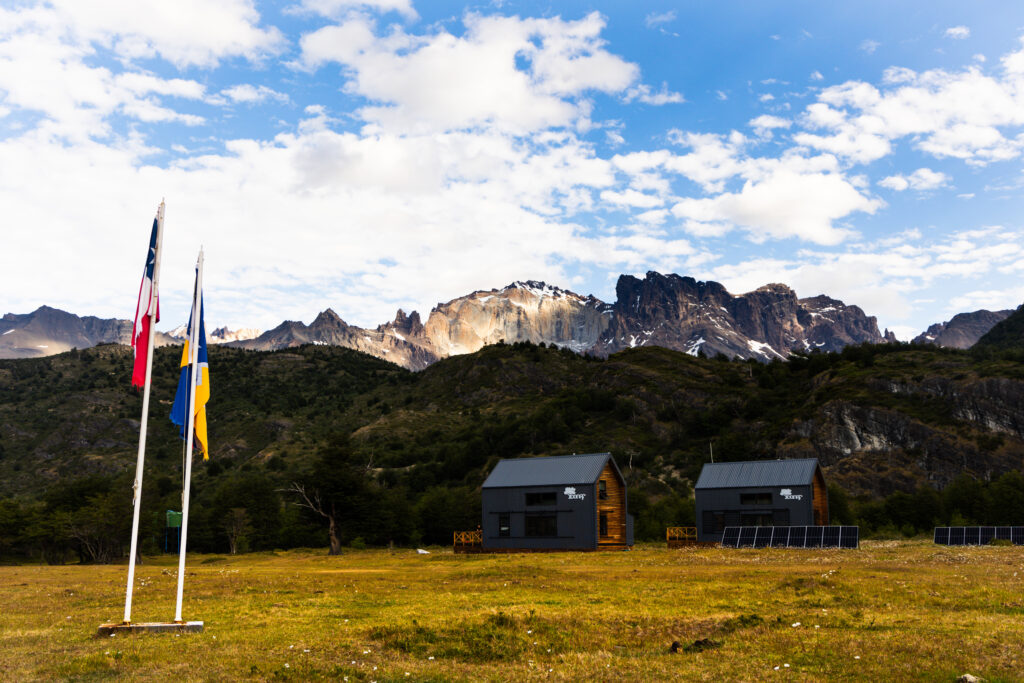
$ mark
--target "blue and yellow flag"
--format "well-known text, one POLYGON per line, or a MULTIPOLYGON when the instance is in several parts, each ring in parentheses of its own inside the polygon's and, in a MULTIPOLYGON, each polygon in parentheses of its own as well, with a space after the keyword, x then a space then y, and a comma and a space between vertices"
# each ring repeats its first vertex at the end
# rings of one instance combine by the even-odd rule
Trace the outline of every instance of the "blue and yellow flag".
MULTIPOLYGON (((194 408, 195 412, 194 430, 196 440, 203 454, 203 459, 207 460, 209 456, 208 449, 207 426, 205 406, 210 396, 210 389, 207 348, 203 315, 202 294, 198 292, 199 302, 198 359, 198 375, 195 382, 196 392, 194 408)), ((191 315, 188 327, 189 332, 184 347, 180 366, 181 372, 178 386, 170 416, 171 421, 180 426, 182 439, 186 438, 185 432, 187 423, 189 400, 189 390, 192 385, 191 350, 188 339, 192 336, 193 321, 191 315)))

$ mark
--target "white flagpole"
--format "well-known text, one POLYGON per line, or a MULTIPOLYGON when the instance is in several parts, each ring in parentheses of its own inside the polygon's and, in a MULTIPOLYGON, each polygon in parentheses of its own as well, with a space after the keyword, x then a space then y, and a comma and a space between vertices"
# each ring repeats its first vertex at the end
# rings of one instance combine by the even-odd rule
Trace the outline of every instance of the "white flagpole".
POLYGON ((190 361, 191 373, 189 392, 189 402, 187 422, 187 444, 182 503, 182 517, 176 602, 175 623, 183 623, 182 614, 183 587, 184 583, 189 507, 191 467, 193 457, 196 386, 200 370, 198 366, 199 333, 201 328, 202 277, 204 256, 201 248, 197 263, 196 288, 192 311, 192 328, 189 339, 191 357, 190 361))
POLYGON ((123 624, 130 625, 133 589, 138 540, 145 447, 147 431, 156 320, 156 306, 154 305, 158 298, 158 285, 161 257, 161 248, 165 206, 163 200, 158 208, 156 250, 149 308, 150 321, 139 441, 136 474, 133 490, 133 522, 130 546, 130 554, 123 624))

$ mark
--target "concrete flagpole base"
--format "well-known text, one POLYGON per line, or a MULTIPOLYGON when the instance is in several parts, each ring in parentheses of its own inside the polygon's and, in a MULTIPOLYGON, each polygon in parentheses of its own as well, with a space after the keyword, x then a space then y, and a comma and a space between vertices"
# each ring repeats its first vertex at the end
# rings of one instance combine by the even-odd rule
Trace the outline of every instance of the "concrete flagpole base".
POLYGON ((99 626, 96 637, 108 637, 120 634, 159 633, 202 633, 204 626, 204 621, 190 621, 181 623, 169 622, 144 622, 124 624, 104 624, 99 626))

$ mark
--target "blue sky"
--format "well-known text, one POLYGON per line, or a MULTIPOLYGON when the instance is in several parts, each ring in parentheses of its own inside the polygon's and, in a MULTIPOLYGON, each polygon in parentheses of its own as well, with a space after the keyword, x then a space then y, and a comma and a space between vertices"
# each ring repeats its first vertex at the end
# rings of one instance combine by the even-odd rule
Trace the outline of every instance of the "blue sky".
POLYGON ((440 2, 328 0, 181 2, 10 2, 0 10, 0 199, 5 247, 0 254, 0 308, 23 314, 44 303, 85 315, 131 318, 152 214, 163 196, 168 200, 162 283, 164 329, 185 322, 195 253, 206 248, 208 325, 268 328, 287 318, 307 321, 329 306, 349 322, 370 327, 391 318, 398 307, 426 314, 434 303, 520 279, 538 279, 612 302, 617 274, 656 270, 721 281, 735 294, 780 281, 807 297, 822 293, 856 304, 904 339, 963 310, 1012 308, 1024 301, 1024 227, 1020 218, 1024 130, 1024 6, 1019 3, 622 2, 440 2))

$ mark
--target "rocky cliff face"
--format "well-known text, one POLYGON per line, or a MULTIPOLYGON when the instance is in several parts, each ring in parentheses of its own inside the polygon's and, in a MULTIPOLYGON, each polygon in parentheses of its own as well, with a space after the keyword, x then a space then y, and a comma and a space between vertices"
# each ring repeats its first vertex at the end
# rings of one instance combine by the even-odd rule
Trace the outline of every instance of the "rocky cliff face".
POLYGON ((105 343, 130 343, 132 322, 127 320, 103 319, 90 316, 81 317, 47 306, 43 306, 31 313, 22 315, 7 313, 0 321, 0 358, 23 358, 47 356, 77 348, 82 349, 105 343))
MULTIPOLYGON (((321 344, 339 346, 356 350, 385 359, 410 369, 421 369, 439 359, 426 347, 412 343, 382 326, 375 331, 349 325, 332 310, 321 312, 309 327, 301 322, 287 321, 253 339, 231 342, 227 345, 242 348, 261 350, 271 350, 296 347, 306 344, 321 344)), ((400 311, 400 319, 405 317, 400 311)))
MULTIPOLYGON (((823 296, 801 299, 786 285, 771 284, 735 297, 717 282, 698 282, 692 278, 648 272, 643 279, 621 275, 614 305, 536 281, 515 282, 501 289, 478 291, 435 306, 424 323, 417 312, 398 312, 394 320, 369 330, 348 324, 328 308, 310 325, 289 320, 268 332, 213 330, 208 341, 251 349, 272 350, 308 344, 329 344, 355 349, 418 371, 441 358, 473 352, 500 341, 541 343, 604 356, 626 348, 649 345, 666 347, 696 355, 700 352, 761 360, 785 359, 793 349, 834 351, 852 343, 892 341, 892 335, 879 333, 876 321, 857 307, 823 296)), ((82 348, 106 341, 128 342, 130 321, 97 321, 119 325, 117 332, 90 343, 84 338, 49 351, 55 353, 77 345, 82 348)), ((24 350, 41 337, 12 337, 24 350)), ((180 338, 164 337, 162 343, 180 342, 180 338)), ((36 341, 40 349, 52 343, 36 341)))
POLYGON ((608 332, 595 347, 596 351, 606 354, 634 346, 655 345, 683 351, 695 355, 702 350, 707 355, 723 354, 730 357, 753 358, 760 360, 785 359, 793 349, 835 351, 849 344, 895 340, 891 333, 880 334, 875 317, 866 316, 860 308, 823 296, 801 299, 786 285, 771 284, 735 297, 717 282, 699 282, 691 278, 649 272, 643 280, 626 275, 619 278, 613 321, 608 332))
POLYGON ((1024 438, 1024 381, 1002 377, 954 379, 947 377, 935 376, 903 381, 871 380, 868 388, 872 395, 894 394, 915 399, 935 412, 936 419, 925 421, 911 414, 875 405, 860 405, 844 400, 830 401, 811 419, 794 424, 787 441, 778 448, 778 457, 818 457, 831 475, 853 494, 887 495, 897 490, 911 490, 923 480, 938 488, 945 486, 964 470, 983 478, 1020 466, 1024 455, 1020 446, 1024 438), (975 428, 975 435, 984 434, 984 438, 964 438, 966 428, 975 428))
POLYGON ((483 346, 503 341, 510 343, 522 341, 553 344, 580 352, 591 349, 607 327, 612 313, 612 307, 591 296, 586 297, 540 282, 515 282, 500 290, 479 291, 437 306, 430 313, 424 331, 437 355, 443 357, 475 352, 483 346))
POLYGON ((950 321, 933 324, 924 332, 913 339, 913 343, 928 343, 943 347, 963 349, 968 349, 997 324, 1008 317, 1014 311, 1010 310, 996 311, 981 310, 973 312, 956 314, 950 321))

